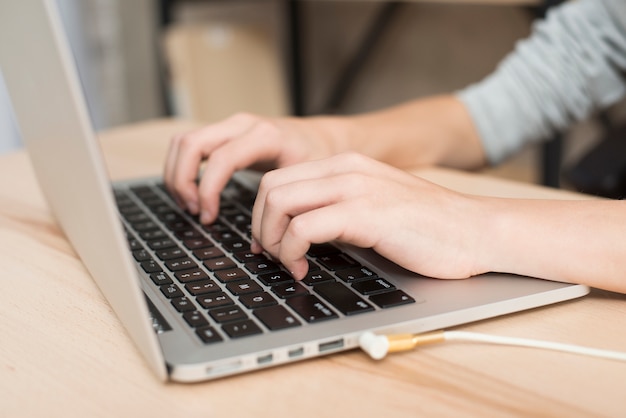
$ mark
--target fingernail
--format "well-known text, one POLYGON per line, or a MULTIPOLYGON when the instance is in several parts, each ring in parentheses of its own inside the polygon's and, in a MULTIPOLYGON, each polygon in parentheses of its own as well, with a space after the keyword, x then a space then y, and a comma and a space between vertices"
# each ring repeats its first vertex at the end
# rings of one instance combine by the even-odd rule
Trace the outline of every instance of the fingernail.
POLYGON ((187 209, 188 211, 193 214, 197 214, 199 211, 198 203, 194 201, 189 201, 186 203, 187 209))
POLYGON ((262 252, 262 247, 258 241, 256 239, 252 238, 251 243, 251 247, 250 245, 251 252, 255 253, 259 253, 262 252))
POLYGON ((212 221, 212 217, 210 212, 206 210, 203 210, 200 215, 200 222, 204 224, 207 224, 211 222, 212 221))

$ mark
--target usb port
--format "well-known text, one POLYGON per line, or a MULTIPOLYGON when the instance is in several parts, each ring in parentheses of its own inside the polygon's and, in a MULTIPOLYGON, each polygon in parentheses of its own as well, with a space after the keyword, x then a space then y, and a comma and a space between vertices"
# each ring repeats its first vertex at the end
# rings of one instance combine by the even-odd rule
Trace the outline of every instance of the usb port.
POLYGON ((257 359, 257 364, 262 365, 271 363, 273 360, 273 354, 268 354, 263 356, 259 356, 257 359))
POLYGON ((288 351, 288 357, 290 358, 294 358, 302 356, 304 353, 304 348, 302 347, 298 347, 300 348, 293 349, 288 351))
POLYGON ((320 353, 324 352, 338 349, 343 348, 344 344, 344 340, 342 339, 338 339, 340 340, 336 340, 323 343, 319 344, 319 348, 318 349, 320 353))

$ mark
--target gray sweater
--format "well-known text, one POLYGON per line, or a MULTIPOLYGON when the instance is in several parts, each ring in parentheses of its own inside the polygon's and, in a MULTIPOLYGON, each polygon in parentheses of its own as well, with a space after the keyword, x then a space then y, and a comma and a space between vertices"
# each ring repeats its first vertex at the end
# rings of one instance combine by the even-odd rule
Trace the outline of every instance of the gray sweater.
POLYGON ((615 103, 626 94, 626 0, 574 0, 551 10, 545 20, 537 22, 530 37, 518 43, 514 51, 501 62, 496 71, 477 84, 472 85, 459 92, 457 96, 467 107, 476 125, 484 145, 489 162, 496 164, 529 142, 545 139, 573 123, 589 116, 592 112, 615 103))

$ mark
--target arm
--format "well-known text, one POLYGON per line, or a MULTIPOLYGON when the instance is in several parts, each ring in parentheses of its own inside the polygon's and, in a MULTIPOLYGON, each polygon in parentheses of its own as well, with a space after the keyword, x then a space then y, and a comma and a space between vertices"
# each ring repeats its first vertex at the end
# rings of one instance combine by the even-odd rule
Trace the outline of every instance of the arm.
POLYGON ((458 97, 467 107, 475 123, 490 163, 498 163, 528 142, 546 139, 556 132, 564 129, 573 123, 589 116, 593 111, 604 108, 618 101, 626 92, 626 3, 622 0, 579 0, 568 2, 550 12, 547 19, 536 24, 531 37, 517 44, 515 50, 502 61, 495 72, 482 81, 459 92, 458 97))
POLYGON ((248 114, 239 114, 218 123, 175 137, 172 141, 165 166, 164 179, 167 187, 182 207, 195 214, 200 213, 202 222, 208 223, 214 221, 219 205, 219 194, 230 177, 237 170, 263 163, 265 167, 285 167, 296 163, 323 158, 345 151, 355 151, 398 167, 412 167, 422 164, 442 164, 459 168, 477 167, 483 165, 485 159, 480 141, 466 108, 454 96, 446 95, 422 99, 377 112, 348 117, 335 116, 265 118, 248 114), (195 181, 202 162, 206 163, 199 186, 195 181))
POLYGON ((458 279, 492 271, 511 273, 592 286, 626 293, 626 265, 623 261, 626 250, 626 202, 597 200, 581 201, 508 199, 467 195, 443 188, 390 166, 357 154, 348 153, 321 160, 304 163, 273 171, 264 176, 253 212, 252 227, 254 252, 267 251, 282 262, 295 278, 303 278, 309 268, 304 256, 310 244, 338 240, 374 250, 405 268, 430 277, 445 279, 458 279))
POLYGON ((626 253, 626 202, 593 200, 577 201, 561 201, 502 199, 491 199, 484 200, 488 208, 492 221, 486 236, 492 235, 485 254, 491 270, 514 273, 548 279, 581 284, 626 293, 626 264, 623 260, 626 253))

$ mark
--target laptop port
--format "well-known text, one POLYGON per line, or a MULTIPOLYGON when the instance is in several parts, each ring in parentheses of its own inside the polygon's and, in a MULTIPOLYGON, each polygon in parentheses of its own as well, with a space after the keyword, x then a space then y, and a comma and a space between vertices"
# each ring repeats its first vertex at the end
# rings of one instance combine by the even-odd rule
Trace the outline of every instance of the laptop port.
POLYGON ((319 344, 319 348, 318 349, 320 353, 324 352, 338 349, 343 348, 344 344, 344 340, 342 339, 338 339, 340 340, 336 340, 323 343, 319 344))
POLYGON ((273 359, 273 354, 269 354, 257 357, 257 364, 259 365, 263 365, 272 363, 273 359))
POLYGON ((290 358, 294 358, 302 356, 304 353, 304 348, 302 347, 298 347, 300 348, 293 349, 288 351, 288 357, 290 358))

